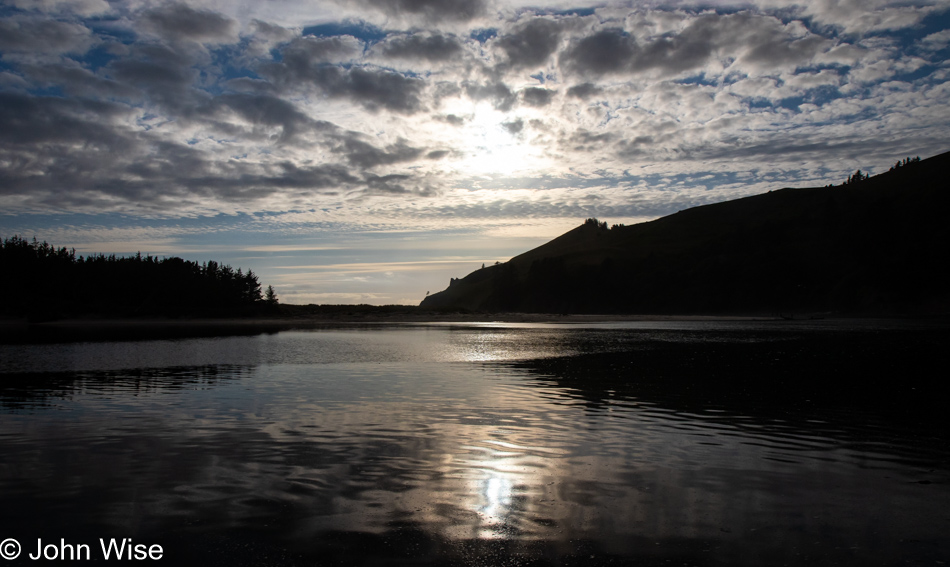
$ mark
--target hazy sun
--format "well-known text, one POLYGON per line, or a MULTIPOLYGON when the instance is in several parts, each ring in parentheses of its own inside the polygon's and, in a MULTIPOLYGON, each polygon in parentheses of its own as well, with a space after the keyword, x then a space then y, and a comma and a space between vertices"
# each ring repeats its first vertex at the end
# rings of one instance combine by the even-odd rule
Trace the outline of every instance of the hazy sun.
POLYGON ((460 148, 465 156, 455 165, 460 172, 478 176, 508 176, 518 173, 526 173, 542 169, 546 166, 546 159, 541 152, 530 143, 526 127, 527 121, 514 119, 486 104, 480 104, 475 106, 464 126, 460 128, 460 148))

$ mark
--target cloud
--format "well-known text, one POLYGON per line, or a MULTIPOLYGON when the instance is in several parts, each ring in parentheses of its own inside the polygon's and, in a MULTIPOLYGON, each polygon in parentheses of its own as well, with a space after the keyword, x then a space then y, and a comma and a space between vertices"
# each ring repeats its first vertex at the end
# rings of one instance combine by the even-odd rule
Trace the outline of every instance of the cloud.
POLYGON ((825 86, 833 86, 838 87, 841 83, 841 77, 838 72, 832 69, 825 69, 818 72, 804 72, 784 77, 784 81, 786 85, 792 88, 805 90, 825 86))
POLYGON ((831 41, 818 35, 810 35, 800 38, 791 39, 781 34, 776 28, 759 37, 753 38, 753 42, 737 60, 746 68, 754 67, 759 71, 771 70, 772 71, 784 68, 794 68, 800 65, 809 64, 816 55, 835 44, 831 41))
POLYGON ((920 40, 919 42, 926 51, 938 51, 946 48, 950 43, 950 29, 930 34, 920 40))
POLYGON ((556 92, 556 91, 549 89, 534 87, 527 87, 522 92, 522 99, 528 106, 541 107, 546 106, 551 103, 556 92))
POLYGON ((139 97, 139 91, 124 83, 113 79, 104 77, 84 67, 78 62, 67 58, 52 63, 24 64, 19 65, 20 71, 36 86, 44 88, 61 88, 65 94, 93 98, 106 98, 131 100, 139 97))
POLYGON ((350 35, 326 37, 305 36, 296 38, 280 49, 282 64, 299 73, 304 73, 314 65, 330 63, 342 63, 355 61, 363 52, 363 45, 361 41, 350 35))
POLYGON ((274 42, 284 42, 289 41, 295 36, 295 32, 282 26, 278 25, 258 19, 253 19, 250 25, 249 34, 251 38, 261 41, 274 42))
POLYGON ((511 90, 508 86, 503 83, 499 82, 484 84, 473 83, 469 82, 464 85, 466 94, 474 101, 490 100, 496 110, 507 111, 511 109, 516 99, 516 95, 511 90))
POLYGON ((112 79, 126 86, 137 89, 142 96, 154 103, 179 112, 192 107, 201 99, 207 98, 194 88, 200 76, 200 71, 194 66, 198 63, 193 52, 160 44, 142 44, 134 47, 128 56, 114 60, 106 66, 106 71, 112 79))
POLYGON ((517 134, 521 132, 524 128, 524 121, 520 118, 515 120, 507 122, 502 123, 502 127, 511 134, 517 134))
POLYGON ((705 14, 688 18, 684 28, 657 36, 639 37, 619 27, 603 28, 577 40, 561 55, 561 67, 577 77, 597 78, 609 75, 636 74, 652 71, 661 77, 702 70, 711 63, 716 63, 720 70, 732 60, 740 69, 755 70, 789 68, 809 64, 816 55, 833 47, 835 42, 810 33, 799 25, 784 24, 777 18, 744 12, 733 14, 705 14))
MULTIPOLYGON (((327 123, 309 119, 289 103, 270 97, 239 95, 219 95, 207 109, 210 123, 228 112, 252 124, 283 128, 282 138, 289 139, 306 130, 321 135, 317 142, 344 156, 355 169, 337 163, 301 164, 285 160, 222 160, 198 146, 167 141, 129 129, 127 125, 134 110, 121 104, 33 97, 26 95, 0 93, 0 163, 8 164, 0 173, 0 195, 9 198, 18 195, 20 206, 47 208, 72 207, 83 210, 134 210, 173 215, 179 209, 212 207, 229 203, 241 208, 268 198, 292 202, 319 194, 332 195, 344 190, 372 194, 431 194, 433 190, 409 174, 363 174, 359 171, 421 158, 425 151, 400 140, 383 148, 374 147, 355 133, 340 132, 327 123)), ((443 157, 438 153, 428 159, 443 157)))
POLYGON ((853 69, 848 74, 849 82, 858 85, 863 83, 866 84, 877 83, 899 74, 913 72, 927 64, 925 60, 918 58, 904 58, 900 59, 882 58, 875 61, 869 61, 865 62, 853 69))
POLYGON ((315 83, 330 96, 351 98, 370 110, 384 109, 406 114, 411 114, 424 110, 424 105, 421 97, 425 81, 386 70, 369 68, 342 69, 337 67, 324 67, 315 74, 315 83))
POLYGON ((83 54, 99 41, 86 26, 78 23, 53 20, 34 17, 15 16, 13 17, 0 19, 0 49, 5 60, 12 54, 16 54, 20 58, 28 54, 32 56, 62 54, 83 54))
POLYGON ((67 13, 82 16, 91 16, 108 12, 110 9, 109 3, 104 0, 12 0, 11 4, 22 10, 33 10, 46 13, 61 14, 67 13))
POLYGON ((268 62, 260 65, 259 72, 284 91, 306 90, 312 87, 318 89, 330 97, 351 100, 372 111, 387 110, 405 114, 411 114, 424 110, 423 93, 426 81, 391 70, 366 65, 358 66, 343 66, 330 63, 331 59, 356 55, 359 42, 350 36, 327 38, 304 37, 292 42, 281 51, 282 59, 278 62, 268 62))
POLYGON ((172 84, 181 85, 193 83, 196 74, 193 65, 197 62, 190 52, 161 44, 143 44, 135 47, 128 57, 117 59, 109 64, 109 70, 120 80, 135 84, 154 85, 165 85, 172 84))
POLYGON ((160 8, 146 11, 142 16, 140 22, 141 28, 166 40, 177 41, 185 40, 203 43, 227 43, 235 41, 238 28, 237 22, 216 12, 194 9, 184 4, 173 3, 164 5, 160 8))
POLYGON ((448 22, 467 22, 485 13, 486 5, 484 0, 356 0, 361 4, 373 8, 391 16, 400 17, 407 15, 416 16, 429 23, 448 22))
POLYGON ((27 91, 31 86, 23 77, 8 71, 0 72, 0 90, 21 91, 27 91))
POLYGON ((504 35, 497 40, 497 44, 507 56, 508 64, 514 68, 539 67, 544 66, 550 57, 557 49, 561 33, 561 24, 553 20, 545 18, 534 18, 516 28, 514 32, 504 35))
POLYGON ((561 66, 578 76, 590 76, 594 77, 626 71, 633 67, 632 63, 635 56, 639 56, 639 49, 634 38, 619 28, 601 30, 579 40, 561 56, 561 66))
POLYGON ((408 180, 409 176, 402 174, 388 174, 390 175, 380 176, 373 175, 368 178, 368 185, 374 193, 391 194, 402 194, 410 192, 400 182, 408 180))
POLYGON ((95 101, 71 100, 54 97, 39 98, 22 94, 0 93, 0 141, 8 151, 18 151, 25 145, 40 144, 72 144, 81 142, 91 146, 111 149, 129 145, 131 140, 110 128, 110 123, 122 119, 127 113, 127 108, 119 104, 95 101))
POLYGON ((275 127, 280 127, 281 131, 277 139, 278 143, 299 142, 306 142, 297 138, 304 132, 314 132, 327 133, 337 130, 332 124, 322 121, 315 121, 301 111, 293 104, 280 98, 268 95, 230 94, 222 94, 214 99, 210 106, 212 112, 220 114, 224 110, 231 111, 243 120, 254 126, 275 127))
POLYGON ((405 140, 400 140, 382 149, 376 147, 360 139, 358 134, 351 133, 347 136, 341 137, 339 145, 333 151, 345 155, 348 162, 361 168, 368 169, 383 165, 388 165, 415 160, 423 154, 423 150, 408 145, 405 140))
MULTIPOLYGON (((938 9, 947 9, 947 3, 942 0, 925 3, 937 5, 913 6, 906 2, 887 0, 800 0, 791 5, 794 13, 799 16, 812 18, 820 25, 834 26, 849 34, 863 34, 871 32, 902 29, 917 25, 929 14, 938 9)), ((778 0, 756 0, 755 4, 764 9, 789 9, 789 3, 778 0)))
POLYGON ((615 142, 619 136, 609 132, 594 133, 585 129, 579 129, 560 141, 560 145, 569 151, 578 152, 603 152, 605 145, 615 142))
POLYGON ((242 38, 248 43, 245 52, 240 58, 241 64, 249 64, 257 59, 268 55, 270 50, 279 45, 290 42, 297 36, 297 32, 279 25, 257 19, 253 19, 250 23, 246 34, 242 38))
POLYGON ((142 147, 138 138, 119 126, 129 115, 128 108, 115 103, 69 100, 53 97, 40 98, 18 94, 0 93, 0 163, 6 164, 1 171, 0 191, 7 195, 21 194, 31 201, 42 200, 43 193, 51 191, 61 195, 63 203, 69 202, 71 196, 89 186, 109 182, 108 175, 115 163, 127 155, 142 152, 142 147))
POLYGON ((350 185, 358 185, 361 181, 349 169, 339 165, 330 164, 303 166, 285 161, 278 163, 276 169, 270 168, 269 174, 246 177, 242 176, 224 180, 225 184, 236 187, 286 189, 290 188, 311 190, 320 189, 338 190, 350 185))
POLYGON ((453 126, 461 126, 465 124, 466 120, 464 117, 458 116, 454 114, 449 114, 437 116, 434 119, 445 122, 453 126))
POLYGON ((584 100, 601 94, 605 91, 603 88, 593 83, 586 82, 581 84, 570 87, 567 91, 567 96, 584 100))
POLYGON ((441 34, 427 34, 418 33, 410 35, 405 35, 393 37, 383 44, 381 50, 385 57, 397 59, 421 60, 432 62, 443 62, 454 58, 462 53, 462 44, 454 37, 441 34))

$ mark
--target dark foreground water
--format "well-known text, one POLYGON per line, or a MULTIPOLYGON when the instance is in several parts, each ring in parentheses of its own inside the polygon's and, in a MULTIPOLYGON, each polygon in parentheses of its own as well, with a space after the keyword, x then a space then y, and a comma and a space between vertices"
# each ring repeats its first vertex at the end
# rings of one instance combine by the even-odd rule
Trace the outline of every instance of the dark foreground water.
POLYGON ((99 538, 163 547, 159 563, 235 565, 941 565, 950 560, 950 433, 947 417, 946 328, 834 323, 800 326, 780 323, 636 323, 580 328, 548 325, 418 326, 285 332, 255 336, 116 342, 0 346, 0 540, 17 539, 23 551, 11 564, 31 564, 40 538, 50 554, 72 553, 61 544, 88 544, 90 560, 104 560, 99 538))

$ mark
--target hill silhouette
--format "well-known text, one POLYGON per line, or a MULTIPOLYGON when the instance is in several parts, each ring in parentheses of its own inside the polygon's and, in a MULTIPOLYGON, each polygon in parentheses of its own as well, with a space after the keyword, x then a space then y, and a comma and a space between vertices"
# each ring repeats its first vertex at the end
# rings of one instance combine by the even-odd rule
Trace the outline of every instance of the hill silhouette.
POLYGON ((905 160, 889 171, 870 178, 858 172, 843 185, 818 188, 787 189, 689 209, 645 223, 610 227, 593 219, 543 245, 511 259, 451 281, 449 288, 426 297, 421 306, 431 308, 552 313, 780 314, 797 317, 807 313, 876 314, 932 314, 950 311, 950 278, 945 264, 950 224, 946 219, 950 197, 950 152, 924 160, 905 160))

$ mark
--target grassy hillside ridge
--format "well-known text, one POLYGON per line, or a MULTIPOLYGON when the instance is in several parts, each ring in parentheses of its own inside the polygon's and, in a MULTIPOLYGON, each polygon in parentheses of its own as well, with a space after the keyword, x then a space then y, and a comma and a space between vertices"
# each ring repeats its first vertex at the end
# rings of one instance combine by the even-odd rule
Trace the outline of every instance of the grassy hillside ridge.
POLYGON ((876 176, 835 187, 788 189, 692 208, 647 223, 609 228, 593 219, 545 244, 500 264, 478 270, 423 300, 423 307, 477 310, 574 313, 784 313, 821 312, 898 314, 947 312, 949 284, 943 264, 950 233, 944 218, 950 204, 950 187, 945 178, 950 170, 950 152, 909 164, 876 176))

